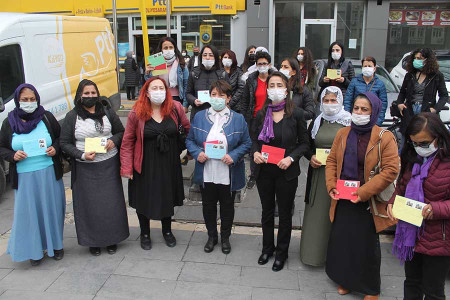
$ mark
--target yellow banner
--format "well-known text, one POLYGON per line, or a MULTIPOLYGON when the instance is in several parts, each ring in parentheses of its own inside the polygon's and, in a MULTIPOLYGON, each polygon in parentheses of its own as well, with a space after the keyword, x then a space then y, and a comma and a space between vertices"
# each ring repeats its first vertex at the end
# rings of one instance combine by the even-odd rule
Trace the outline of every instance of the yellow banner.
POLYGON ((103 6, 100 0, 96 1, 83 0, 79 0, 75 2, 74 3, 74 14, 77 16, 87 16, 100 17, 104 17, 103 6))
POLYGON ((235 15, 237 10, 236 5, 236 0, 212 0, 211 5, 211 12, 212 14, 216 14, 227 15, 225 14, 235 15))

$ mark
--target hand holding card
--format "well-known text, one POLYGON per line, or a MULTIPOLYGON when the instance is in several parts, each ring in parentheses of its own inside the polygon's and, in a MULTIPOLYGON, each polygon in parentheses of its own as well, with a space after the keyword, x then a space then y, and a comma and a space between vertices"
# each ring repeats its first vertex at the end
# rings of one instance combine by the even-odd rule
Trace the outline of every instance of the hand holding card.
POLYGON ((356 193, 360 185, 360 181, 339 180, 337 181, 336 190, 339 192, 338 197, 340 199, 346 199, 351 201, 354 202, 358 199, 358 195, 352 193, 356 193))

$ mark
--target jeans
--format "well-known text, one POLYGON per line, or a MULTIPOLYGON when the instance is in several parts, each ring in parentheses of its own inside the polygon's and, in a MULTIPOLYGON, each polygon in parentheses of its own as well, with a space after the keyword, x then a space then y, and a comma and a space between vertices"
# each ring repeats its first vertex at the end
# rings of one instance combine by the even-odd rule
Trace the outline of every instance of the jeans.
POLYGON ((414 103, 412 106, 414 115, 416 115, 420 113, 421 113, 422 105, 421 103, 414 103))

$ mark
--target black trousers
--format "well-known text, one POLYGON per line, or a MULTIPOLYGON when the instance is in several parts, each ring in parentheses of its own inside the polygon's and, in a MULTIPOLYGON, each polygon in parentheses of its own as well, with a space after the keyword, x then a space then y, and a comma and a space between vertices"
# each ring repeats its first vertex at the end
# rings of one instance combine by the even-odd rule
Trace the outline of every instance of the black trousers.
POLYGON ((134 86, 126 86, 127 99, 129 100, 134 99, 135 99, 135 93, 136 87, 134 86))
POLYGON ((229 238, 231 234, 231 231, 234 218, 234 203, 231 190, 230 192, 230 185, 226 185, 210 183, 204 183, 204 187, 200 187, 202 198, 203 214, 209 237, 218 237, 217 226, 217 202, 219 201, 220 206, 221 232, 221 238, 229 238))
POLYGON ((425 294, 425 300, 444 300, 446 299, 444 290, 446 277, 450 269, 450 256, 431 256, 415 252, 412 260, 405 262, 405 271, 404 292, 404 300, 422 300, 425 294))
MULTIPOLYGON (((141 234, 146 234, 150 235, 150 219, 148 219, 145 215, 137 213, 137 214, 139 221, 141 232, 141 234)), ((171 217, 169 217, 161 219, 162 229, 162 234, 171 232, 171 224, 172 220, 171 217)))
POLYGON ((288 181, 284 178, 284 172, 275 165, 263 165, 260 170, 256 183, 262 206, 262 216, 261 220, 263 235, 263 246, 262 253, 271 254, 276 250, 276 258, 280 260, 285 260, 288 256, 288 251, 291 237, 292 225, 292 216, 291 212, 298 184, 298 178, 288 181), (277 238, 277 246, 274 245, 274 219, 275 201, 277 201, 279 213, 279 226, 277 238))

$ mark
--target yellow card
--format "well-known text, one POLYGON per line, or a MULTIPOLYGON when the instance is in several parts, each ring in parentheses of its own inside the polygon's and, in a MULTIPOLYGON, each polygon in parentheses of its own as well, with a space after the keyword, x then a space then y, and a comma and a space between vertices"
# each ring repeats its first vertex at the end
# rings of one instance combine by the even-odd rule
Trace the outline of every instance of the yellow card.
POLYGON ((330 80, 334 80, 340 78, 341 76, 341 69, 327 69, 327 76, 330 80))
POLYGON ((330 149, 325 149, 317 148, 316 151, 316 159, 320 161, 323 164, 321 165, 326 165, 326 161, 328 156, 330 153, 330 149))
POLYGON ((107 138, 105 137, 99 138, 101 137, 96 137, 98 138, 85 138, 85 151, 86 153, 90 152, 101 153, 105 153, 107 152, 105 148, 105 147, 107 143, 107 138))
POLYGON ((401 220, 419 227, 421 226, 423 221, 422 212, 423 208, 427 204, 397 195, 393 207, 393 213, 394 217, 401 220))

